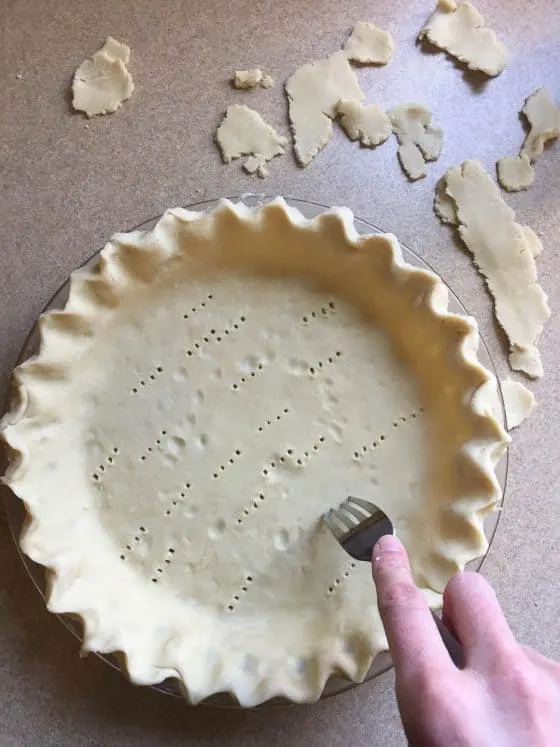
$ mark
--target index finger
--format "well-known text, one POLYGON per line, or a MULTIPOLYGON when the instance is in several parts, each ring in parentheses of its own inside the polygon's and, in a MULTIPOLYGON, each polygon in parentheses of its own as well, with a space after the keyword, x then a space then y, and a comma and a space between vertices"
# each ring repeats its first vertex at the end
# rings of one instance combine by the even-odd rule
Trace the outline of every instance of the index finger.
POLYGON ((379 612, 386 632, 397 677, 410 677, 420 670, 429 669, 436 672, 453 666, 437 629, 426 601, 422 593, 414 584, 406 551, 398 539, 391 535, 386 535, 379 540, 374 548, 372 559, 372 573, 376 587, 379 612))

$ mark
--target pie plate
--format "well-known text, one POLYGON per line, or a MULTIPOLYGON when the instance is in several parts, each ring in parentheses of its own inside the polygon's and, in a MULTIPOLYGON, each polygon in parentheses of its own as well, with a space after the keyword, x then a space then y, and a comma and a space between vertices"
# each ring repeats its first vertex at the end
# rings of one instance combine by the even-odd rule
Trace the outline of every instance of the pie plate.
POLYGON ((494 534, 505 490, 508 445, 502 402, 488 351, 461 303, 417 255, 349 211, 296 201, 247 196, 233 201, 208 202, 170 211, 128 233, 118 234, 58 291, 24 347, 2 433, 9 449, 7 509, 10 525, 22 548, 24 562, 47 604, 81 638, 83 647, 123 670, 133 682, 184 696, 191 702, 253 706, 268 702, 312 702, 368 679, 388 668, 389 660, 367 564, 352 563, 321 524, 320 515, 351 493, 370 498, 390 516, 410 555, 417 582, 434 608, 449 576, 469 563, 480 563, 494 534))

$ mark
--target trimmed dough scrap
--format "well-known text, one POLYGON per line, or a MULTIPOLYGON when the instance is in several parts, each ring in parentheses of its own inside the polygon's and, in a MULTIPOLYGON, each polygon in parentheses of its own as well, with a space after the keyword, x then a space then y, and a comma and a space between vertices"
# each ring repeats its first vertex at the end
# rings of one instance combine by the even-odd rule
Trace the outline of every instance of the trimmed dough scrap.
POLYGON ((485 26, 484 17, 467 1, 456 6, 454 2, 440 2, 418 35, 419 40, 425 39, 467 65, 470 69, 479 70, 490 76, 497 76, 502 72, 507 61, 507 52, 505 46, 499 42, 493 30, 485 26))
POLYGON ((483 276, 494 299, 496 318, 510 340, 510 366, 515 370, 521 370, 531 377, 537 378, 543 375, 542 361, 536 345, 545 323, 550 316, 547 297, 538 282, 535 258, 543 250, 539 237, 528 227, 519 225, 515 220, 515 213, 504 201, 497 186, 476 160, 467 160, 457 167, 451 168, 443 178, 446 195, 442 200, 442 186, 436 192, 436 213, 445 215, 450 223, 457 222, 459 234, 472 254, 475 264, 483 276), (449 198, 453 201, 455 208, 455 222, 449 206, 449 198))
POLYGON ((522 112, 529 124, 530 128, 519 153, 518 157, 505 157, 497 161, 498 179, 503 188, 509 191, 517 191, 528 188, 534 181, 534 171, 532 165, 543 152, 544 146, 547 141, 560 137, 560 110, 554 104, 545 88, 539 88, 526 99, 522 112))
POLYGON ((108 36, 104 46, 89 59, 85 60, 75 71, 72 85, 73 99, 72 104, 74 109, 85 112, 88 117, 111 113, 117 110, 131 95, 134 89, 132 77, 126 66, 130 58, 130 47, 108 36))
POLYGON ((274 79, 269 75, 264 75, 259 68, 253 68, 251 69, 235 71, 233 82, 234 87, 238 89, 247 90, 253 89, 259 86, 266 89, 271 88, 274 84, 274 79))
POLYGON ((349 209, 332 209, 311 220, 280 199, 257 209, 224 201, 207 214, 181 209, 168 210, 151 231, 114 234, 97 266, 73 274, 66 308, 41 317, 41 351, 15 371, 16 397, 0 438, 8 443, 11 462, 5 482, 24 502, 30 517, 20 538, 23 551, 51 571, 47 594, 49 611, 77 615, 84 624, 83 651, 120 651, 131 682, 145 685, 176 677, 182 691, 194 704, 217 692, 230 692, 246 707, 279 695, 300 703, 317 701, 331 673, 356 681, 364 680, 375 654, 388 648, 367 563, 353 562, 319 520, 349 490, 368 496, 374 484, 376 500, 389 515, 409 552, 413 574, 433 607, 451 575, 488 548, 482 520, 502 496, 494 470, 510 439, 477 394, 491 376, 477 361, 478 333, 474 319, 448 312, 448 290, 435 274, 406 264, 394 235, 358 235, 349 209))
POLYGON ((404 170, 412 181, 426 176, 426 161, 436 161, 442 150, 444 133, 442 129, 431 126, 431 113, 423 104, 413 103, 407 103, 391 109, 388 114, 394 132, 399 143, 398 157, 404 170))
POLYGON ((531 186, 534 180, 534 169, 526 155, 520 155, 515 157, 504 157, 498 160, 496 165, 498 180, 501 186, 508 191, 513 192, 523 190, 531 186))
POLYGON ((510 379, 506 379, 501 382, 501 388, 504 401, 505 410, 508 430, 512 430, 522 424, 531 413, 535 405, 535 398, 532 392, 522 383, 510 379))
POLYGON ((360 21, 355 26, 350 36, 343 46, 343 50, 348 59, 363 64, 377 64, 382 65, 387 64, 394 50, 394 41, 389 33, 379 28, 373 23, 365 21, 360 21))
POLYGON ((365 98, 356 76, 342 50, 327 58, 303 65, 291 75, 285 86, 289 104, 289 116, 294 137, 294 148, 297 160, 303 166, 307 166, 330 139, 332 134, 332 119, 336 118, 338 102, 342 99, 351 99, 360 102, 365 98))
POLYGON ((245 155, 255 157, 248 159, 244 165, 245 170, 251 173, 257 172, 262 178, 268 174, 264 164, 276 156, 284 154, 288 139, 281 136, 255 111, 244 105, 236 105, 229 106, 223 119, 216 132, 216 141, 220 149, 225 163, 245 155))
POLYGON ((392 132, 391 122, 386 113, 374 104, 364 105, 352 99, 341 99, 337 105, 337 113, 340 118, 340 124, 351 140, 359 140, 363 146, 374 147, 386 141, 392 132))

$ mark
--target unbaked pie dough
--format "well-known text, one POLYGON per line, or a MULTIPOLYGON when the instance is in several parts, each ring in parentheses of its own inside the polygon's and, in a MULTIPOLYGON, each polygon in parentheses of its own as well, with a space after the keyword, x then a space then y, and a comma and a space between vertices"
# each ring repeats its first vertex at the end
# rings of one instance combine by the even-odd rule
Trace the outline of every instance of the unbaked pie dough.
POLYGON ((337 107, 341 99, 349 99, 361 102, 364 96, 355 73, 351 67, 344 52, 340 51, 327 58, 303 65, 287 81, 286 88, 289 104, 289 116, 294 137, 294 148, 297 160, 303 166, 307 166, 330 139, 332 132, 332 121, 337 115, 337 107))
POLYGON ((427 175, 426 162, 437 160, 442 150, 444 134, 442 129, 431 125, 431 113, 424 105, 417 103, 406 103, 392 109, 388 114, 393 131, 399 143, 398 157, 403 169, 411 180, 416 180, 427 175))
POLYGON ((420 40, 425 39, 467 65, 470 69, 479 70, 490 76, 497 76, 502 72, 507 61, 507 52, 505 46, 497 40, 496 35, 492 29, 486 27, 484 19, 469 1, 458 5, 452 0, 440 0, 432 14, 418 36, 420 40))
POLYGON ((84 651, 124 652, 122 660, 133 683, 151 684, 175 677, 192 703, 226 690, 248 707, 280 695, 299 702, 316 700, 333 671, 358 682, 365 677, 375 655, 387 646, 377 609, 369 564, 352 561, 321 523, 321 515, 349 495, 368 497, 388 513, 409 552, 415 577, 434 605, 449 576, 486 550, 482 521, 501 496, 493 468, 509 441, 479 391, 492 377, 476 360, 478 337, 475 320, 447 312, 447 289, 435 275, 405 264, 393 235, 358 236, 348 209, 333 209, 310 222, 280 199, 256 210, 224 201, 209 215, 181 209, 168 210, 152 231, 116 234, 103 251, 97 268, 74 273, 67 308, 42 316, 40 354, 16 369, 16 396, 2 432, 12 455, 6 481, 31 514, 20 542, 28 556, 49 569, 48 606, 52 612, 77 614, 84 622, 84 651))
POLYGON ((505 410, 508 430, 512 430, 522 424, 530 415, 535 405, 535 398, 532 392, 522 383, 510 379, 506 379, 501 382, 501 388, 504 400, 505 410))
POLYGON ((359 140, 361 144, 367 147, 374 147, 386 141, 392 133, 391 121, 385 112, 374 104, 364 105, 354 99, 343 99, 338 102, 336 110, 341 126, 351 140, 359 140))
POLYGON ((373 64, 382 65, 387 64, 394 50, 394 41, 389 33, 379 28, 373 23, 365 21, 360 21, 355 26, 350 36, 344 44, 343 49, 348 59, 363 64, 373 64))
POLYGON ((539 88, 526 99, 522 112, 529 124, 529 131, 517 157, 504 157, 497 161, 498 180, 503 188, 509 191, 517 191, 528 188, 534 181, 534 170, 532 164, 542 153, 546 142, 560 137, 560 110, 554 104, 545 88, 539 88))
POLYGON ((76 70, 72 85, 73 99, 72 104, 74 109, 82 111, 90 117, 114 112, 130 97, 134 89, 132 77, 126 66, 130 58, 130 48, 109 36, 103 47, 89 59, 85 60, 76 70))
POLYGON ((254 89, 259 86, 266 89, 271 88, 274 84, 273 78, 269 75, 264 75, 258 67, 245 70, 237 70, 234 75, 233 82, 234 87, 238 89, 243 89, 247 90, 254 89))
POLYGON ((232 105, 227 108, 226 113, 216 132, 216 141, 220 149, 225 163, 245 155, 250 156, 244 164, 244 169, 250 173, 257 172, 262 178, 268 174, 266 163, 276 156, 284 154, 288 140, 276 132, 255 110, 243 105, 232 105))
POLYGON ((497 186, 476 160, 468 160, 459 166, 451 168, 439 183, 436 192, 435 210, 443 221, 457 225, 460 236, 472 254, 475 264, 483 276, 494 299, 496 318, 510 340, 510 366, 534 378, 542 377, 543 369, 540 354, 536 346, 544 325, 550 316, 546 295, 538 282, 535 258, 543 251, 540 239, 529 227, 519 225, 515 220, 515 213, 504 201, 497 186))

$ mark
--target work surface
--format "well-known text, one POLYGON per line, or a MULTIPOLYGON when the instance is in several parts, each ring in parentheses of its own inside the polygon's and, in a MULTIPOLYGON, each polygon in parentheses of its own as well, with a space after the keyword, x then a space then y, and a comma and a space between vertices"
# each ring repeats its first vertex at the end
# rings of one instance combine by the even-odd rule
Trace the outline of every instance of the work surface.
MULTIPOLYGON (((435 184, 446 168, 477 156, 492 174, 497 157, 516 154, 525 134, 517 114, 528 94, 545 85, 557 103, 560 99, 560 16, 547 0, 478 1, 477 6, 508 48, 511 60, 501 76, 484 84, 441 54, 422 52, 414 37, 433 8, 430 0, 310 2, 229 0, 181 2, 177 0, 74 0, 4 0, 0 9, 0 169, 0 396, 4 396, 12 369, 26 335, 48 299, 69 274, 118 229, 130 228, 167 208, 215 197, 262 191, 349 207, 358 215, 390 231, 423 256, 452 287, 477 319, 501 374, 508 372, 503 340, 493 323, 490 297, 472 263, 431 211, 435 184), (398 165, 395 138, 374 150, 358 148, 339 131, 307 170, 299 169, 290 154, 274 161, 267 181, 243 173, 239 162, 224 167, 212 139, 215 128, 229 103, 249 103, 284 134, 288 132, 282 82, 301 64, 336 51, 356 21, 368 19, 391 31, 397 48, 387 68, 363 68, 357 72, 367 100, 386 108, 408 101, 424 101, 445 133, 444 152, 422 181, 409 184, 398 165), (118 113, 89 121, 70 110, 69 85, 76 65, 101 46, 108 34, 131 45, 135 93, 118 113), (227 82, 234 69, 258 65, 278 81, 271 91, 236 93, 227 82)), ((392 674, 316 706, 240 712, 189 707, 181 701, 132 686, 95 657, 79 660, 77 642, 45 608, 23 569, 2 515, 0 522, 0 745, 97 745, 293 745, 358 747, 404 745, 394 697, 392 674)), ((553 144, 537 162, 534 187, 507 199, 521 222, 535 228, 546 248, 537 263, 554 314, 540 341, 546 376, 532 387, 539 403, 532 417, 513 436, 505 509, 484 573, 494 585, 519 640, 557 658, 560 653, 558 518, 560 476, 558 410, 560 406, 560 326, 556 321, 560 302, 560 143, 553 144)))

